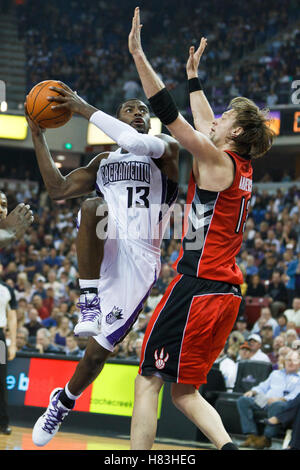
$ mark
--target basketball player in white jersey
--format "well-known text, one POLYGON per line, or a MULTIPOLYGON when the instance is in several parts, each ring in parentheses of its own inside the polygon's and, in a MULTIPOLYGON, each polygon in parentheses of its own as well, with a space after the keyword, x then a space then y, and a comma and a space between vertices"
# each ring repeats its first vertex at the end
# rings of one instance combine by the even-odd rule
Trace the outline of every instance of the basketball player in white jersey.
MULTIPOLYGON (((147 135, 150 128, 150 115, 147 106, 139 100, 130 100, 121 105, 116 119, 89 105, 70 89, 66 90, 53 88, 60 93, 58 97, 49 99, 57 109, 68 109, 86 118, 113 139, 120 147, 117 151, 96 156, 87 167, 76 169, 65 177, 59 172, 52 159, 42 130, 27 117, 31 130, 38 163, 46 187, 51 197, 56 200, 78 197, 90 193, 96 188, 103 196, 108 208, 108 228, 106 242, 97 238, 96 230, 86 230, 79 248, 93 246, 100 259, 96 260, 91 249, 89 263, 94 271, 98 268, 101 277, 93 287, 90 278, 84 288, 88 293, 81 306, 81 318, 75 330, 75 334, 90 335, 85 355, 79 363, 74 374, 65 387, 53 390, 47 410, 37 421, 33 430, 33 442, 40 447, 47 444, 57 432, 62 421, 74 405, 76 400, 87 387, 98 376, 115 345, 123 339, 132 327, 160 272, 160 246, 165 227, 169 220, 171 208, 176 199, 178 190, 178 166, 179 144, 171 137, 163 134, 157 137, 147 135)), ((82 274, 79 266, 79 274, 82 281, 82 274)))

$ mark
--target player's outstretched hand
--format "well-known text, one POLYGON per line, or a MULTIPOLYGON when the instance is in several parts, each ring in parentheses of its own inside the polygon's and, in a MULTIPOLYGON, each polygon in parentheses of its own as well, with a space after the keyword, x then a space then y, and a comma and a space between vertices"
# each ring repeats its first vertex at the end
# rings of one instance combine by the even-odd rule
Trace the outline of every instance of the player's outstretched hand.
POLYGON ((33 223, 34 219, 33 213, 29 205, 25 205, 24 203, 19 203, 8 215, 1 223, 1 228, 5 229, 12 233, 14 240, 20 240, 23 236, 32 223, 33 223))
POLYGON ((135 7, 134 15, 132 21, 132 27, 128 38, 128 42, 129 52, 133 55, 142 52, 141 37, 141 29, 143 25, 140 24, 140 12, 139 7, 135 7))
POLYGON ((186 70, 188 79, 196 77, 198 77, 198 69, 200 61, 200 60, 207 45, 207 39, 203 37, 202 37, 198 48, 195 52, 195 47, 191 46, 189 50, 189 57, 186 66, 186 70))

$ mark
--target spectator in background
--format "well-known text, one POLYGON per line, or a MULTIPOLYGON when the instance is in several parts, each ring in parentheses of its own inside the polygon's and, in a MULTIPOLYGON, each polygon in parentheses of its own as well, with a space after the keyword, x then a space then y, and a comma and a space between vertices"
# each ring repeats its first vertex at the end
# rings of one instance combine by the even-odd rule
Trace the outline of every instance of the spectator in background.
POLYGON ((262 340, 260 336, 257 334, 251 334, 248 339, 248 341, 250 348, 251 354, 249 360, 258 361, 270 362, 268 355, 263 352, 262 352, 261 348, 262 344, 262 340))
POLYGON ((44 259, 44 263, 48 265, 51 268, 56 268, 56 269, 60 267, 62 263, 62 261, 61 257, 57 255, 57 252, 55 248, 51 248, 50 251, 49 256, 48 256, 44 259))
POLYGON ((260 335, 262 339, 262 346, 261 348, 263 352, 267 354, 270 359, 270 353, 272 353, 273 349, 273 329, 271 325, 266 324, 261 328, 260 335))
POLYGON ((284 260, 286 264, 286 272, 285 270, 286 278, 286 285, 288 297, 288 307, 291 308, 293 300, 296 294, 296 276, 298 264, 298 258, 294 258, 293 249, 294 248, 292 244, 289 244, 284 254, 283 253, 284 260))
POLYGON ((52 311, 55 306, 55 298, 54 291, 52 287, 48 287, 46 291, 46 296, 43 301, 43 305, 47 310, 47 318, 50 316, 52 311))
POLYGON ((37 333, 37 332, 41 327, 42 329, 42 325, 39 318, 39 314, 36 308, 30 308, 28 314, 28 319, 29 321, 24 325, 26 329, 27 329, 29 333, 29 337, 32 338, 36 337, 37 333))
POLYGON ((27 275, 30 282, 32 282, 35 274, 43 272, 42 271, 42 263, 39 258, 39 252, 36 250, 32 250, 28 257, 28 260, 25 267, 24 266, 24 271, 27 275))
POLYGON ((245 266, 246 270, 247 283, 249 282, 248 279, 258 273, 258 268, 255 263, 255 259, 253 255, 249 254, 248 254, 247 258, 246 267, 245 266))
POLYGON ((235 327, 238 332, 242 334, 245 340, 247 340, 250 334, 250 332, 247 328, 247 322, 244 316, 239 316, 236 321, 235 327))
POLYGON ((62 272, 66 272, 68 276, 68 282, 73 286, 75 285, 78 275, 76 268, 75 268, 67 258, 65 258, 62 262, 62 266, 58 269, 57 274, 58 280, 60 277, 62 272))
POLYGON ((244 343, 245 341, 244 335, 242 334, 238 331, 232 331, 229 336, 226 343, 225 348, 226 353, 233 359, 236 360, 238 356, 240 347, 240 345, 244 343))
POLYGON ((268 243, 270 245, 274 247, 274 251, 277 253, 281 252, 280 251, 280 242, 276 237, 274 230, 270 229, 269 229, 267 233, 267 238, 266 243, 268 243))
POLYGON ((265 285, 261 282, 260 277, 258 274, 253 274, 255 275, 250 276, 248 281, 248 285, 246 293, 247 296, 254 297, 264 297, 266 293, 265 285))
POLYGON ((291 348, 294 350, 298 351, 300 355, 300 339, 295 339, 297 340, 293 341, 291 348))
POLYGON ((278 325, 277 321, 272 317, 271 311, 269 307, 262 307, 260 313, 260 315, 257 321, 255 322, 251 331, 251 333, 259 334, 261 329, 264 325, 271 325, 273 330, 273 335, 275 331, 275 329, 278 325))
POLYGON ((18 271, 17 266, 15 262, 11 261, 12 262, 9 262, 5 270, 5 274, 6 282, 10 279, 14 282, 14 285, 17 281, 18 271))
POLYGON ((280 349, 283 347, 285 347, 285 341, 286 343, 285 337, 284 337, 280 335, 273 338, 272 346, 272 350, 269 354, 268 352, 268 356, 273 365, 274 370, 275 369, 278 369, 279 354, 280 349))
POLYGON ((266 424, 275 426, 280 425, 286 429, 292 428, 292 436, 287 448, 289 450, 300 450, 300 393, 292 400, 290 400, 284 410, 278 412, 273 416, 266 419, 266 424))
POLYGON ((235 354, 231 355, 233 352, 231 348, 228 348, 226 353, 224 348, 220 353, 217 359, 214 364, 217 365, 224 379, 227 392, 232 392, 236 380, 237 370, 237 364, 235 354))
POLYGON ((287 402, 294 399, 300 392, 300 375, 298 374, 300 367, 300 360, 298 352, 291 352, 286 356, 285 363, 285 368, 281 370, 272 371, 268 378, 247 392, 237 400, 237 405, 240 417, 242 430, 248 437, 242 445, 245 447, 253 447, 257 449, 261 449, 271 446, 271 439, 277 436, 280 431, 279 426, 266 425, 263 436, 259 436, 256 422, 253 413, 256 410, 264 409, 270 418, 287 407, 287 402))
MULTIPOLYGON (((22 327, 23 327, 26 321, 26 317, 25 312, 23 309, 18 307, 16 311, 17 326, 17 328, 22 327)), ((26 313, 27 315, 27 312, 26 313)))
POLYGON ((40 354, 59 354, 64 353, 63 349, 55 346, 51 341, 51 334, 49 330, 45 328, 41 328, 37 331, 36 340, 36 345, 35 345, 38 350, 40 354))
POLYGON ((266 292, 266 296, 268 296, 270 300, 272 313, 274 316, 278 316, 279 312, 284 311, 288 303, 288 299, 287 290, 284 284, 281 279, 281 273, 278 271, 273 271, 271 281, 267 287, 266 292))
POLYGON ((43 304, 43 300, 41 296, 37 294, 34 294, 32 298, 32 303, 35 308, 38 312, 38 315, 41 320, 43 320, 49 316, 49 313, 47 309, 43 304))
POLYGON ((244 343, 240 345, 240 349, 238 358, 239 362, 241 360, 249 360, 251 356, 251 349, 249 344, 246 340, 244 343))
POLYGON ((31 295, 38 295, 43 299, 45 299, 46 295, 46 291, 44 286, 45 278, 38 273, 36 275, 35 273, 33 284, 33 294, 31 295))
POLYGON ((66 345, 66 341, 67 335, 71 332, 69 320, 67 316, 62 316, 59 320, 58 322, 58 326, 53 330, 54 334, 54 343, 56 346, 65 347, 66 345))
POLYGON ((294 322, 297 328, 300 328, 300 299, 299 297, 295 297, 292 302, 292 308, 284 310, 284 314, 288 321, 294 322))
POLYGON ((264 281, 268 281, 270 280, 277 262, 277 259, 273 252, 266 252, 265 257, 260 266, 259 267, 259 272, 260 278, 264 281))
POLYGON ((38 351, 34 346, 29 343, 29 333, 27 328, 25 327, 21 327, 17 329, 16 343, 17 351, 18 352, 36 352, 38 351))
POLYGON ((264 247, 264 243, 258 232, 258 236, 254 239, 254 246, 252 250, 252 253, 255 258, 255 261, 257 265, 259 268, 259 274, 260 272, 260 265, 264 263, 265 255, 264 247))
POLYGON ((299 338, 296 330, 294 329, 288 329, 286 332, 286 346, 290 347, 291 348, 294 341, 298 340, 299 338))
POLYGON ((77 337, 75 337, 74 333, 70 331, 67 335, 66 337, 66 341, 65 352, 67 356, 72 356, 83 357, 84 353, 84 351, 79 348, 77 340, 77 337))
MULTIPOLYGON (((47 280, 45 284, 45 289, 52 288, 54 292, 54 296, 55 298, 59 298, 62 296, 65 289, 64 288, 63 282, 58 281, 57 278, 56 272, 54 269, 50 269, 47 275, 47 280)), ((63 272, 62 275, 67 277, 67 274, 63 272)))
POLYGON ((283 332, 286 332, 287 326, 287 318, 284 313, 282 313, 278 315, 277 320, 277 325, 274 330, 274 337, 278 336, 279 335, 283 332))
POLYGON ((124 100, 126 101, 133 98, 136 98, 143 95, 143 93, 142 89, 140 85, 137 81, 133 80, 129 80, 125 82, 123 86, 124 96, 124 100))
POLYGON ((285 364, 285 361, 286 357, 292 350, 291 348, 285 345, 281 347, 280 347, 278 352, 278 356, 277 369, 283 369, 285 364))

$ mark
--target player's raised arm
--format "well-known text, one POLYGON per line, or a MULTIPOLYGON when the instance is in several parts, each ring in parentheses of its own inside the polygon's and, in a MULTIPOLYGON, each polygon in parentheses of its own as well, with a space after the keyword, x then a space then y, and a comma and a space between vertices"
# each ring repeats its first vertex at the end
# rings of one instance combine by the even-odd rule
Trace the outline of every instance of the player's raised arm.
POLYGON ((141 156, 145 155, 155 159, 161 158, 163 156, 168 155, 170 144, 164 140, 160 138, 139 132, 130 125, 94 107, 85 101, 68 87, 64 83, 64 88, 50 87, 60 95, 47 98, 53 102, 52 108, 58 110, 63 110, 67 109, 86 118, 93 124, 100 129, 113 140, 122 148, 133 154, 141 156))
POLYGON ((49 196, 54 200, 66 199, 78 197, 91 193, 94 189, 96 179, 96 175, 99 167, 100 160, 108 155, 106 154, 97 155, 86 167, 79 168, 71 172, 67 175, 63 176, 55 164, 48 147, 44 134, 43 129, 38 126, 29 116, 25 108, 25 115, 31 132, 37 160, 42 177, 49 196))
POLYGON ((194 46, 189 47, 189 55, 186 66, 186 70, 188 81, 188 87, 190 95, 190 102, 195 128, 199 131, 208 136, 210 133, 214 119, 215 119, 213 111, 206 97, 202 88, 202 84, 198 77, 198 69, 200 60, 207 45, 207 38, 202 37, 198 48, 196 51, 194 46))
POLYGON ((143 87, 145 94, 148 98, 154 112, 168 128, 174 137, 178 140, 180 144, 196 157, 203 163, 207 162, 211 166, 218 166, 222 167, 225 163, 221 153, 207 136, 194 130, 193 128, 178 111, 176 106, 171 96, 166 89, 163 83, 153 69, 146 57, 142 48, 140 34, 142 26, 140 23, 139 7, 135 9, 131 30, 128 39, 129 50, 132 55, 143 87))

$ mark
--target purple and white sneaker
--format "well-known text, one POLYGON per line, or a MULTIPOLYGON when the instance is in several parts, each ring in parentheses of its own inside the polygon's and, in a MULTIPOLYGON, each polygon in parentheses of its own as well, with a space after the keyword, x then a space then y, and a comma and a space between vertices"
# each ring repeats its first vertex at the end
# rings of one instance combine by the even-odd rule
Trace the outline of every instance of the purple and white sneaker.
POLYGON ((101 323, 102 314, 100 306, 100 300, 98 296, 94 294, 83 294, 80 296, 80 300, 77 304, 81 311, 80 317, 77 324, 74 329, 74 334, 77 336, 96 336, 100 333, 101 323))
POLYGON ((43 446, 47 444, 55 435, 59 429, 62 422, 71 410, 67 408, 59 401, 60 392, 64 389, 60 388, 56 388, 51 393, 48 407, 45 412, 37 421, 34 426, 32 434, 32 439, 33 443, 37 446, 43 446))

